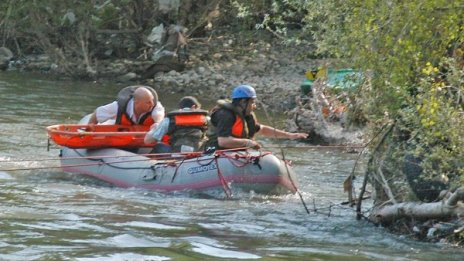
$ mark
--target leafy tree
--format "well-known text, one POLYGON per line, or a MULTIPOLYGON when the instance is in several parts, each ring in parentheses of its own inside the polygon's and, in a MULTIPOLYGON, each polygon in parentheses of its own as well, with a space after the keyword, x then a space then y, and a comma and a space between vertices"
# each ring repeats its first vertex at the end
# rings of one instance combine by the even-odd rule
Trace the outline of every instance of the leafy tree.
MULTIPOLYGON (((457 182, 460 176, 464 185, 464 168, 459 159, 464 159, 464 111, 464 67, 464 21, 462 1, 450 1, 444 0, 426 1, 420 0, 404 1, 317 0, 309 1, 297 0, 275 0, 270 4, 263 22, 258 26, 290 39, 286 42, 314 44, 319 55, 338 58, 340 63, 364 71, 369 80, 360 91, 365 114, 370 121, 372 130, 379 128, 383 123, 396 121, 408 134, 403 141, 414 144, 415 154, 424 157, 423 162, 424 172, 432 178, 444 176, 457 182), (301 27, 296 33, 288 30, 296 18, 301 27)), ((249 10, 254 7, 248 4, 249 10)))
POLYGON ((0 1, 0 31, 3 40, 2 45, 11 47, 18 55, 35 53, 40 54, 47 54, 53 62, 57 64, 60 71, 68 75, 81 76, 83 71, 90 75, 95 74, 96 59, 109 55, 115 57, 128 57, 139 55, 138 51, 143 45, 143 38, 147 32, 153 26, 155 13, 147 10, 153 10, 153 2, 144 0, 131 1, 123 0, 101 1, 82 1, 74 0, 70 1, 50 0, 37 1, 19 0, 0 1), (103 54, 108 50, 112 52, 109 54, 103 54))

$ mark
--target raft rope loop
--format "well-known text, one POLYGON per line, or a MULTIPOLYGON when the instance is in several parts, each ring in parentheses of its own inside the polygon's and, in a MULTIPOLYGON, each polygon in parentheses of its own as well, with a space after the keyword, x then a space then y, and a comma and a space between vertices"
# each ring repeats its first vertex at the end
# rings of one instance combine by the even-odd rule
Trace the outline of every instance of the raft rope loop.
MULTIPOLYGON (((99 164, 94 164, 97 165, 107 165, 114 168, 119 169, 152 169, 150 165, 150 167, 123 167, 114 165, 114 164, 119 163, 133 162, 137 162, 146 161, 150 159, 142 159, 128 160, 110 161, 106 161, 102 158, 94 158, 88 160, 99 162, 99 164)), ((77 153, 76 154, 84 156, 76 150, 73 150, 77 153)), ((74 167, 71 165, 65 165, 62 167, 74 167)), ((114 156, 112 156, 112 158, 117 158, 114 156)))
MULTIPOLYGON (((302 204, 308 215, 310 212, 308 208, 301 192, 297 186, 296 185, 292 177, 291 177, 287 162, 286 162, 284 150, 280 144, 278 144, 278 147, 280 151, 282 156, 282 160, 284 161, 285 168, 290 182, 294 188, 299 197, 302 204)), ((275 126, 275 123, 274 125, 273 121, 269 115, 267 110, 263 103, 261 103, 267 119, 271 124, 273 126, 275 126)), ((277 129, 274 127, 274 135, 276 139, 277 137, 277 135, 275 131, 277 129)))
POLYGON ((227 196, 227 192, 231 193, 231 190, 221 172, 220 171, 218 162, 218 158, 221 156, 229 160, 229 162, 233 165, 238 168, 241 168, 246 166, 249 164, 256 164, 261 170, 261 166, 259 164, 259 159, 264 156, 270 154, 270 152, 268 152, 264 154, 261 153, 257 156, 251 156, 246 147, 245 149, 246 153, 245 155, 238 152, 234 154, 230 155, 225 153, 224 151, 220 151, 216 152, 216 156, 215 158, 218 171, 218 175, 224 187, 227 196), (246 159, 244 161, 240 160, 242 159, 246 159), (236 164, 239 163, 241 164, 236 164))
POLYGON ((229 155, 223 152, 224 151, 215 152, 218 154, 223 157, 228 159, 231 163, 234 166, 239 168, 244 167, 249 164, 255 164, 259 167, 262 168, 259 164, 259 159, 267 155, 271 154, 271 152, 267 152, 263 153, 262 151, 258 151, 261 153, 257 156, 253 156, 249 153, 248 152, 247 148, 243 148, 246 152, 246 154, 234 153, 236 154, 229 155))
POLYGON ((226 199, 230 199, 232 196, 232 190, 222 174, 222 173, 219 166, 218 159, 220 156, 220 155, 215 153, 214 158, 215 164, 216 162, 218 176, 221 183, 223 187, 226 197, 226 199))
POLYGON ((172 178, 171 181, 171 183, 173 183, 175 178, 176 178, 178 171, 179 168, 184 162, 187 158, 186 156, 185 158, 183 158, 179 164, 176 164, 176 168, 172 178))
MULTIPOLYGON (((218 159, 221 157, 225 158, 229 160, 231 164, 238 168, 244 167, 249 164, 256 164, 260 169, 259 159, 271 153, 271 152, 262 153, 260 150, 260 155, 256 156, 252 156, 248 153, 247 148, 238 148, 230 149, 226 150, 216 151, 212 154, 213 158, 209 159, 201 159, 196 155, 191 155, 187 154, 187 157, 182 160, 177 166, 176 171, 173 177, 172 182, 176 175, 178 169, 185 159, 190 158, 196 158, 196 162, 201 166, 205 166, 209 165, 214 162, 216 165, 218 177, 221 184, 225 193, 227 199, 230 199, 232 196, 232 190, 226 179, 222 173, 219 164, 218 159), (233 154, 227 153, 225 152, 237 151, 233 154), (246 154, 239 153, 246 150, 246 154)), ((208 155, 203 153, 202 155, 208 155)))

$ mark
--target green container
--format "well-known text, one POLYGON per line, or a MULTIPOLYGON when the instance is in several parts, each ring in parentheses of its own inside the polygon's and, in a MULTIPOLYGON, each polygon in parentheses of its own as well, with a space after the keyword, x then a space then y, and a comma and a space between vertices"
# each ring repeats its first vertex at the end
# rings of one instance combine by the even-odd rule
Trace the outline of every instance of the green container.
MULTIPOLYGON (((329 88, 346 90, 351 89, 355 89, 362 83, 363 77, 361 72, 350 69, 343 69, 335 70, 329 69, 326 74, 317 78, 325 78, 326 83, 329 88)), ((312 91, 313 80, 306 79, 301 83, 300 87, 302 94, 307 95, 311 93, 312 91)))
POLYGON ((312 89, 313 81, 305 79, 300 86, 300 87, 302 94, 306 95, 310 93, 311 91, 312 93, 312 89))
POLYGON ((350 69, 330 70, 329 68, 327 85, 331 88, 340 89, 354 89, 358 87, 361 83, 363 78, 361 73, 360 72, 350 69))

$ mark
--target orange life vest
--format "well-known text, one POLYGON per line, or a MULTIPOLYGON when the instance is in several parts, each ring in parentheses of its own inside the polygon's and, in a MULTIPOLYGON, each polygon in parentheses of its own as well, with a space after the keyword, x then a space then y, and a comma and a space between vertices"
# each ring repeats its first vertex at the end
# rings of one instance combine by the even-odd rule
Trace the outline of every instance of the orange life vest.
POLYGON ((185 128, 194 128, 201 129, 202 131, 206 130, 208 122, 207 116, 208 112, 203 110, 177 110, 167 114, 170 120, 170 124, 168 130, 168 134, 170 134, 177 130, 185 128))
MULTIPOLYGON (((220 109, 225 109, 230 111, 234 113, 235 117, 235 121, 232 127, 231 134, 231 136, 238 138, 252 138, 254 135, 254 131, 250 134, 249 124, 246 122, 245 117, 242 112, 241 112, 230 102, 226 100, 219 100, 215 108, 213 108, 212 113, 213 114, 220 109)), ((254 114, 252 114, 253 119, 255 119, 254 114)), ((256 126, 252 126, 253 128, 256 126)))
POLYGON ((153 125, 154 121, 152 117, 151 116, 151 111, 145 114, 137 121, 139 122, 134 122, 127 114, 124 108, 124 111, 119 118, 120 119, 119 124, 117 121, 116 124, 126 125, 127 126, 136 125, 140 125, 149 126, 153 125))
MULTIPOLYGON (((217 104, 211 111, 211 117, 213 118, 216 113, 220 110, 224 109, 232 112, 235 116, 235 120, 232 126, 231 136, 238 138, 253 138, 256 132, 259 125, 257 125, 256 118, 253 113, 249 116, 244 116, 242 112, 237 108, 228 100, 219 100, 217 104)), ((216 126, 212 123, 209 125, 207 133, 208 139, 207 143, 205 147, 207 150, 212 149, 221 149, 218 143, 218 139, 216 126)))
POLYGON ((249 135, 247 135, 248 132, 246 127, 245 129, 244 119, 238 115, 236 115, 236 119, 234 123, 231 131, 231 135, 234 137, 241 138, 245 138, 249 135))
POLYGON ((169 143, 172 147, 174 152, 181 151, 183 146, 187 146, 191 147, 195 151, 199 150, 202 146, 205 140, 205 133, 207 128, 208 120, 207 116, 208 112, 203 110, 179 110, 168 113, 167 116, 169 119, 169 124, 168 128, 167 135, 169 135, 169 143))

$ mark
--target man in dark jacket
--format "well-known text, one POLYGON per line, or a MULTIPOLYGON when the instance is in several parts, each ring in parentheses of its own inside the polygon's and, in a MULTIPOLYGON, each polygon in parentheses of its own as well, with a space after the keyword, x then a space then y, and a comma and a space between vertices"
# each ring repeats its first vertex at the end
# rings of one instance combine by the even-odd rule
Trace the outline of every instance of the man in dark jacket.
POLYGON ((256 108, 256 93, 253 87, 246 85, 239 85, 233 91, 231 97, 233 101, 219 100, 215 108, 213 108, 211 116, 211 123, 207 132, 208 138, 206 149, 208 151, 219 149, 244 148, 253 148, 258 149, 262 146, 255 140, 255 134, 260 134, 267 137, 274 138, 299 139, 307 138, 309 134, 303 133, 291 133, 258 123, 257 119, 253 112, 256 108))

